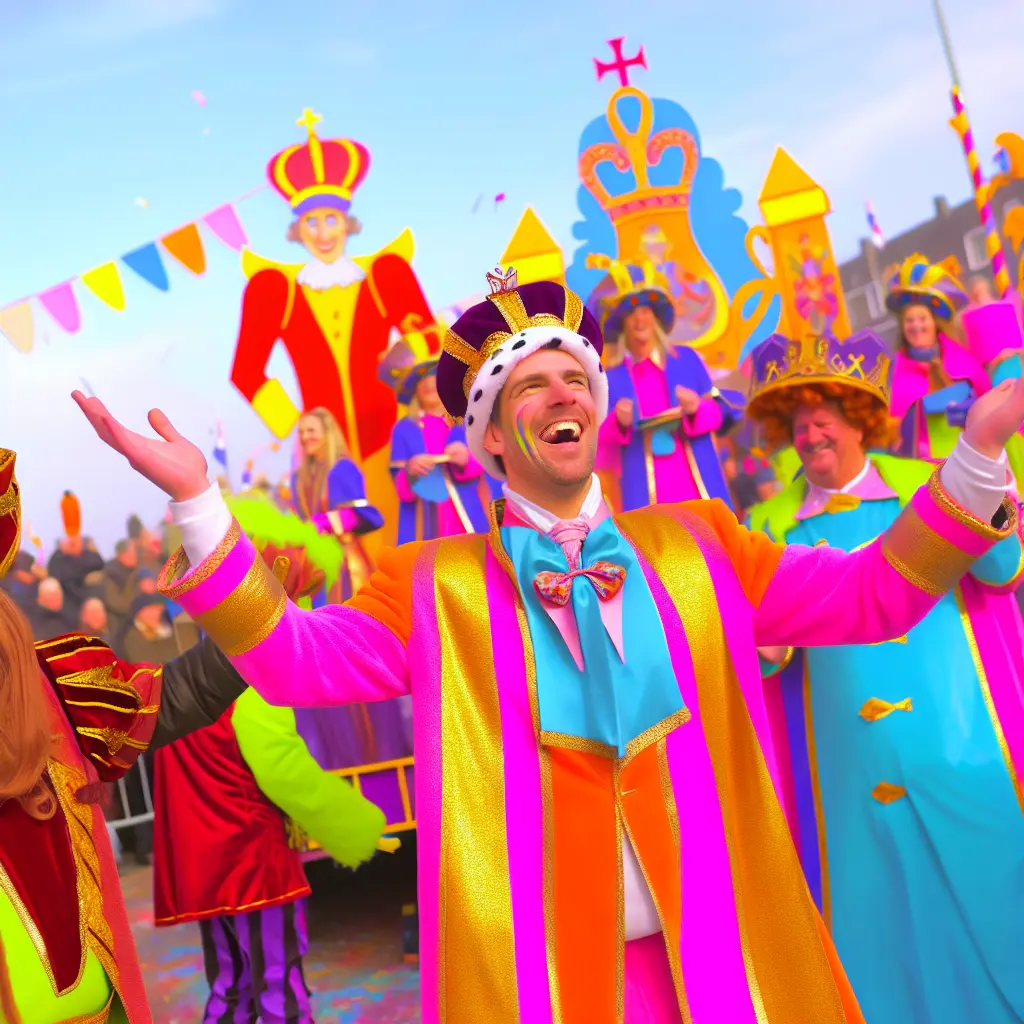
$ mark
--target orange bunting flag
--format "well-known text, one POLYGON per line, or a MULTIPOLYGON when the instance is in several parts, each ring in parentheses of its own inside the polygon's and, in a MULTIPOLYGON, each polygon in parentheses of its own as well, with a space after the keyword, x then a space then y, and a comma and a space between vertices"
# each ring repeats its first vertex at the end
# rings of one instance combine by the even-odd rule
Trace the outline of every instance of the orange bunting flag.
POLYGON ((193 223, 163 237, 161 241, 171 256, 194 274, 201 275, 205 270, 205 255, 199 231, 197 225, 193 223))

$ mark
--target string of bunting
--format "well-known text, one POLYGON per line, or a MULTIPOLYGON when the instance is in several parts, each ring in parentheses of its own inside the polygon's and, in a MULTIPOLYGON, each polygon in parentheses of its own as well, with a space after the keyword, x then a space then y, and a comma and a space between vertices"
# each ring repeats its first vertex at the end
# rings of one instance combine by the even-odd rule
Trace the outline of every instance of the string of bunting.
POLYGON ((68 280, 0 308, 0 333, 22 352, 31 352, 34 341, 33 300, 37 302, 55 323, 68 334, 80 331, 82 321, 75 285, 79 283, 111 309, 124 311, 126 304, 120 263, 154 288, 167 292, 170 284, 162 252, 195 275, 202 275, 206 268, 206 256, 199 228, 201 224, 224 245, 236 252, 249 242, 235 205, 266 188, 261 186, 156 239, 68 280))

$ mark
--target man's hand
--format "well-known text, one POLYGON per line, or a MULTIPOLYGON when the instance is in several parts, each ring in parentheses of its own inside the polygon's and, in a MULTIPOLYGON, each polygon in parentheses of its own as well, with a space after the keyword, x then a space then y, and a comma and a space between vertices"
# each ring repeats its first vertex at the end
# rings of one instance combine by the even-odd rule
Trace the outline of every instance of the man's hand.
POLYGON ((681 386, 677 386, 675 390, 676 398, 681 410, 684 415, 691 416, 695 414, 699 409, 701 401, 700 396, 694 391, 688 388, 681 386))
POLYGON ((452 465, 461 470, 466 468, 468 463, 470 454, 467 445, 461 442, 454 442, 445 447, 445 453, 448 457, 452 465))
POLYGON ((1020 428, 1024 419, 1024 377, 1004 381, 975 401, 968 412, 963 436, 965 441, 978 453, 994 460, 998 459, 1010 439, 1020 428))
POLYGON ((993 358, 986 367, 987 372, 991 375, 1003 362, 1012 357, 1024 355, 1024 350, 1017 348, 1008 348, 1000 351, 998 355, 993 358))
POLYGON ((628 398, 623 398, 618 400, 614 408, 616 419, 620 427, 624 430, 628 429, 633 423, 634 409, 634 401, 628 398))
POLYGON ((71 394, 102 441, 127 459, 132 468, 155 485, 176 502, 188 500, 205 492, 209 487, 206 459, 197 447, 177 432, 166 416, 157 409, 151 410, 148 417, 150 424, 162 440, 150 439, 127 429, 114 418, 99 399, 86 397, 82 392, 76 391, 71 394))
POLYGON ((413 480, 418 480, 430 473, 433 469, 435 465, 430 456, 426 454, 418 454, 411 457, 407 462, 405 468, 407 477, 413 480))

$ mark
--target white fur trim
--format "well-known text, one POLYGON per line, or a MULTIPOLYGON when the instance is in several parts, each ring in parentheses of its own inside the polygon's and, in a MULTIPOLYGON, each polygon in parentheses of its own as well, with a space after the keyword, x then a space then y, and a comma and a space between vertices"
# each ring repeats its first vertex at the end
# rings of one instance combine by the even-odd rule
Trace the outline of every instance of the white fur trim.
POLYGON ((598 428, 608 413, 608 385, 599 354, 587 339, 563 327, 536 326, 525 329, 504 342, 481 369, 470 388, 465 423, 468 447, 489 475, 499 480, 506 479, 494 457, 487 452, 484 446, 485 431, 498 396, 514 367, 524 359, 542 349, 554 339, 561 339, 561 348, 576 358, 588 374, 590 391, 596 406, 596 419, 594 429, 598 428))
POLYGON ((355 262, 346 256, 342 255, 332 263, 327 263, 314 259, 301 268, 296 279, 299 284, 317 291, 323 291, 335 286, 345 287, 364 280, 365 274, 355 262))

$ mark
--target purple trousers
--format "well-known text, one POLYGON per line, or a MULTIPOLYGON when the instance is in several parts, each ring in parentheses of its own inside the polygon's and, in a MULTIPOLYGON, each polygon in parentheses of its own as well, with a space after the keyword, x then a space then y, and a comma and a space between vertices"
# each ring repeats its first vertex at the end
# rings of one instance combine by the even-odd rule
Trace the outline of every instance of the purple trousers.
POLYGON ((291 903, 237 915, 210 918, 200 922, 205 971, 210 990, 202 1024, 255 1024, 259 1020, 266 1024, 313 1024, 310 1001, 303 973, 302 957, 308 950, 305 899, 291 903))

